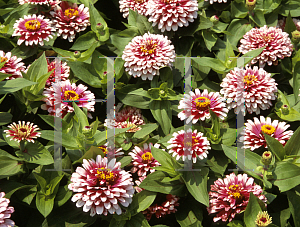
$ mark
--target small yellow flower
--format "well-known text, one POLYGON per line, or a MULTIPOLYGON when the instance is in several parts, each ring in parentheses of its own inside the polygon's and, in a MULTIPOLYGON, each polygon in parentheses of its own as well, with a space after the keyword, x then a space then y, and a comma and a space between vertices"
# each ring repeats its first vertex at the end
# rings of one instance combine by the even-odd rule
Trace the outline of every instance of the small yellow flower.
POLYGON ((272 157, 272 153, 269 151, 265 151, 262 155, 262 159, 261 160, 264 165, 269 165, 271 163, 272 157))
POLYGON ((272 223, 272 217, 269 216, 267 212, 268 211, 263 211, 262 213, 260 210, 258 214, 255 222, 258 227, 265 227, 272 223))

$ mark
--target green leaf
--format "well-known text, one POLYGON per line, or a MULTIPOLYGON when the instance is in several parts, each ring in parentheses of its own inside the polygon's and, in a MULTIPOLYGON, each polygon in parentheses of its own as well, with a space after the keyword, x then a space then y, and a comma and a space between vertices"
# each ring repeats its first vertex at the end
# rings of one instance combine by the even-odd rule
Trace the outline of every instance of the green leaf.
POLYGON ((96 32, 90 31, 85 34, 79 36, 76 40, 74 44, 70 49, 73 50, 80 50, 78 51, 86 50, 92 45, 96 42, 98 42, 97 37, 95 33, 96 32))
POLYGON ((205 29, 203 30, 205 30, 209 28, 213 27, 213 22, 210 21, 210 18, 205 17, 201 15, 200 16, 200 24, 197 30, 196 31, 205 29))
POLYGON ((282 192, 288 191, 289 190, 300 184, 300 167, 297 166, 289 162, 279 162, 276 166, 274 172, 275 180, 274 184, 280 188, 278 189, 282 192))
POLYGON ((37 181, 41 189, 41 191, 45 193, 46 191, 47 182, 43 177, 38 174, 33 172, 33 174, 37 181))
POLYGON ((3 191, 7 194, 5 194, 5 198, 10 199, 11 196, 17 191, 25 188, 29 188, 33 186, 31 185, 25 185, 19 182, 14 181, 10 180, 8 181, 6 181, 5 184, 1 184, 1 191, 3 191))
POLYGON ((66 186, 60 186, 58 189, 55 199, 55 206, 61 206, 63 205, 72 197, 73 193, 72 191, 68 189, 68 185, 64 185, 66 186))
POLYGON ((73 104, 73 107, 76 115, 78 119, 78 121, 82 127, 89 126, 89 123, 86 115, 85 114, 78 106, 75 102, 71 103, 73 104))
POLYGON ((98 11, 91 2, 89 5, 89 9, 91 26, 92 31, 95 32, 99 40, 103 42, 109 39, 109 29, 106 22, 98 11), (101 29, 97 28, 97 24, 99 24, 99 23, 103 26, 101 29))
POLYGON ((44 165, 48 165, 54 163, 54 161, 51 154, 50 153, 42 144, 37 141, 34 142, 36 143, 27 143, 26 148, 25 146, 25 151, 21 152, 20 150, 18 151, 16 151, 16 155, 26 161, 26 162, 39 164, 44 165))
POLYGON ((121 168, 123 168, 131 163, 132 159, 132 157, 130 156, 124 156, 119 159, 117 157, 117 161, 120 162, 121 162, 121 168))
POLYGON ((251 14, 249 14, 250 19, 260 27, 264 27, 262 26, 266 25, 266 21, 264 16, 264 12, 261 10, 257 9, 254 11, 254 15, 253 18, 251 14))
POLYGON ((237 45, 240 40, 246 33, 247 32, 252 29, 252 27, 248 20, 242 19, 233 19, 227 29, 227 33, 228 32, 232 35, 226 35, 226 39, 228 39, 232 45, 233 46, 237 46, 237 45))
POLYGON ((212 157, 212 158, 207 160, 207 164, 209 165, 211 170, 222 175, 223 175, 226 169, 229 162, 229 159, 223 154, 221 153, 217 155, 212 157))
POLYGON ((290 210, 292 214, 295 227, 300 227, 300 198, 299 194, 294 193, 296 192, 290 191, 286 191, 287 194, 289 205, 290 210))
POLYGON ((45 195, 40 192, 38 192, 36 196, 36 206, 40 213, 45 217, 47 217, 51 212, 53 208, 54 204, 54 200, 55 196, 47 196, 45 195))
POLYGON ((23 169, 23 165, 16 160, 9 157, 1 156, 0 157, 0 179, 1 179, 18 174, 24 172, 23 169))
POLYGON ((231 8, 231 16, 237 18, 244 18, 246 17, 248 13, 248 9, 247 9, 245 4, 244 2, 240 2, 234 1, 233 3, 232 1, 231 8))
POLYGON ((299 100, 299 96, 300 82, 300 61, 299 61, 297 62, 296 63, 296 64, 294 68, 293 75, 293 91, 295 99, 295 103, 296 102, 299 100))
POLYGON ((277 159, 280 161, 284 159, 285 153, 285 149, 284 149, 282 144, 276 139, 270 136, 265 133, 263 133, 269 149, 272 153, 276 155, 277 159))
POLYGON ((232 220, 231 222, 226 225, 229 227, 244 227, 243 222, 238 220, 232 220))
POLYGON ((297 28, 293 21, 292 16, 291 18, 291 13, 289 12, 287 19, 286 17, 286 22, 284 30, 284 32, 287 32, 288 33, 290 38, 292 37, 291 33, 296 30, 297 30, 297 28))
POLYGON ((155 119, 160 125, 165 135, 169 134, 172 127, 171 120, 172 120, 172 116, 171 105, 170 101, 165 100, 159 101, 154 100, 150 102, 149 106, 152 114, 155 119))
POLYGON ((245 57, 243 58, 247 57, 244 63, 244 65, 247 64, 254 58, 261 54, 265 48, 266 47, 263 47, 256 49, 248 52, 242 56, 241 56, 242 58, 245 57), (252 58, 249 58, 250 57, 252 58))
POLYGON ((151 227, 145 217, 142 213, 138 213, 138 214, 134 216, 129 220, 127 221, 125 226, 123 227, 151 227))
POLYGON ((214 71, 218 72, 222 72, 226 70, 226 66, 219 60, 214 58, 204 57, 200 57, 202 58, 198 58, 192 59, 199 65, 209 67, 213 69, 214 71))
POLYGON ((244 213, 244 218, 246 226, 247 227, 256 227, 255 221, 260 210, 261 212, 262 210, 258 202, 258 198, 251 192, 250 191, 250 196, 249 201, 247 205, 246 209, 244 213))
POLYGON ((139 138, 137 139, 143 138, 148 135, 152 132, 158 128, 158 125, 154 123, 149 123, 151 124, 142 125, 140 126, 142 129, 134 133, 133 138, 139 138))
POLYGON ((23 88, 36 84, 36 82, 34 82, 27 80, 23 78, 17 78, 13 80, 3 81, 0 82, 0 94, 12 93, 16 91, 21 90, 23 88))
POLYGON ((154 201, 156 197, 157 192, 146 191, 148 190, 144 190, 138 193, 133 196, 132 202, 128 208, 128 211, 132 213, 130 214, 133 216, 142 211, 143 211, 149 207, 154 201))
POLYGON ((300 145, 299 141, 300 135, 300 127, 298 127, 298 129, 294 132, 292 136, 287 142, 284 148, 287 155, 300 155, 300 145))
POLYGON ((160 163, 162 167, 166 168, 175 173, 173 165, 171 159, 172 161, 172 158, 170 154, 165 151, 162 150, 154 147, 153 145, 151 148, 151 152, 154 158, 160 163))
POLYGON ((48 66, 45 55, 45 51, 40 57, 31 64, 27 72, 28 77, 29 75, 29 80, 34 81, 32 82, 37 82, 38 78, 48 73, 48 66))
POLYGON ((67 148, 74 149, 78 149, 78 146, 76 140, 73 136, 68 133, 62 133, 56 132, 55 135, 57 137, 54 137, 54 131, 50 130, 45 130, 41 131, 41 137, 48 140, 53 141, 58 141, 62 140, 62 145, 67 148))
POLYGON ((202 35, 204 39, 207 49, 211 52, 211 48, 215 45, 218 37, 217 36, 217 35, 208 30, 203 30, 202 35))
POLYGON ((208 168, 203 167, 205 168, 201 168, 201 171, 183 171, 182 174, 182 178, 184 181, 188 190, 195 199, 206 206, 209 206, 209 197, 207 191, 207 176, 209 171, 208 168))
POLYGON ((0 112, 0 126, 3 125, 10 123, 13 116, 11 116, 13 115, 7 112, 0 112))

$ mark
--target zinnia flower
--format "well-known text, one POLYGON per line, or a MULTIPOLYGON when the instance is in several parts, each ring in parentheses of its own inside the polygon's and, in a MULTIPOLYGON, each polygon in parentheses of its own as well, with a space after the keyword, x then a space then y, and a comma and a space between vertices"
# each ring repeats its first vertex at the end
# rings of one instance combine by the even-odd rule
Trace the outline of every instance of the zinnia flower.
MULTIPOLYGON (((149 173, 151 173, 155 171, 156 170, 151 168, 151 167, 155 167, 160 165, 160 163, 154 159, 154 158, 151 152, 151 147, 154 145, 151 143, 150 142, 148 147, 148 144, 144 143, 143 145, 143 149, 137 146, 136 145, 132 151, 132 152, 127 153, 132 156, 133 162, 133 167, 131 168, 131 172, 133 173, 137 172, 138 176, 144 176, 149 173)), ((159 148, 160 145, 159 144, 155 144, 154 146, 155 148, 159 148)))
POLYGON ((55 34, 55 29, 56 28, 52 27, 52 22, 48 19, 44 19, 44 16, 40 15, 36 16, 35 14, 31 15, 25 15, 24 18, 19 18, 21 19, 17 20, 13 27, 15 32, 11 35, 14 36, 21 36, 18 40, 17 44, 20 45, 25 41, 26 46, 30 45, 31 46, 39 44, 43 47, 44 43, 43 40, 49 41, 49 37, 50 38, 52 39, 55 34))
POLYGON ((17 78, 21 78, 22 76, 21 71, 24 71, 25 69, 24 63, 22 62, 22 58, 18 58, 17 56, 12 56, 11 52, 4 53, 1 49, 0 52, 0 63, 6 62, 2 68, 0 68, 0 72, 2 73, 11 74, 11 76, 9 76, 5 79, 8 80, 17 78))
POLYGON ((159 69, 166 66, 172 66, 171 62, 175 62, 175 54, 174 47, 168 39, 167 36, 151 34, 148 32, 142 36, 138 36, 134 37, 131 41, 125 48, 123 52, 122 59, 125 60, 125 69, 128 73, 134 77, 142 77, 143 81, 147 79, 152 80, 154 75, 159 75, 159 69))
POLYGON ((284 32, 279 28, 273 27, 269 27, 269 28, 265 25, 264 27, 258 28, 254 28, 247 32, 240 41, 241 44, 238 50, 244 54, 250 51, 263 47, 265 48, 260 55, 252 59, 251 64, 255 64, 259 60, 259 67, 264 67, 266 62, 269 65, 277 65, 278 62, 277 58, 283 59, 285 57, 290 57, 293 50, 293 46, 289 37, 288 33, 284 32))
POLYGON ((152 27, 158 24, 158 28, 163 32, 166 30, 171 32, 171 30, 176 31, 178 30, 178 26, 181 27, 185 26, 186 28, 189 24, 189 22, 193 22, 196 17, 197 19, 198 4, 197 0, 149 0, 147 7, 148 9, 146 13, 147 17, 149 14, 149 22, 153 22, 152 27))
POLYGON ((202 95, 200 91, 197 87, 194 92, 190 91, 189 94, 191 95, 185 94, 184 97, 180 101, 178 109, 185 109, 178 114, 178 117, 182 120, 187 119, 186 121, 188 124, 191 120, 194 125, 199 119, 203 121, 210 118, 209 107, 220 119, 224 120, 229 110, 226 108, 226 104, 223 99, 219 94, 219 92, 210 92, 209 94, 207 89, 204 89, 202 95))
POLYGON ((260 210, 257 216, 257 218, 255 222, 258 227, 266 227, 270 224, 272 223, 272 217, 270 217, 268 213, 266 212, 268 211, 263 211, 262 213, 260 210))
MULTIPOLYGON (((68 112, 73 112, 74 110, 72 102, 76 100, 76 104, 80 107, 87 108, 88 111, 94 111, 95 100, 94 102, 95 97, 94 94, 89 91, 87 91, 87 87, 81 84, 80 83, 77 87, 75 83, 71 84, 69 80, 68 80, 53 84, 50 88, 45 89, 42 95, 47 96, 41 100, 47 102, 40 107, 44 110, 48 110, 49 115, 60 117, 64 117, 68 112), (61 99, 61 108, 55 109, 55 105, 59 104, 59 99, 61 99)), ((92 117, 90 113, 87 114, 90 118, 92 117)))
POLYGON ((256 114, 260 114, 260 109, 264 110, 269 109, 272 105, 271 100, 275 100, 276 98, 275 92, 277 92, 277 84, 273 78, 271 78, 271 74, 267 73, 264 69, 254 66, 252 70, 250 66, 243 70, 236 68, 230 71, 223 80, 220 86, 223 87, 220 92, 224 97, 227 101, 228 108, 230 109, 234 108, 236 114, 242 111, 245 117, 246 114, 245 108, 251 115, 254 111, 256 114))
POLYGON ((152 205, 142 212, 146 217, 147 220, 149 221, 151 218, 154 213, 156 217, 156 218, 160 218, 164 217, 168 214, 174 213, 178 210, 174 207, 177 206, 179 206, 178 200, 180 199, 179 197, 174 195, 173 195, 170 194, 166 195, 166 200, 162 203, 160 204, 156 203, 153 205, 152 205))
POLYGON ((181 156, 184 162, 186 156, 189 160, 193 159, 193 163, 196 163, 197 157, 201 159, 206 158, 208 153, 207 149, 211 149, 210 144, 206 137, 203 137, 203 133, 199 132, 198 133, 195 129, 193 133, 191 129, 190 129, 186 132, 183 130, 173 133, 173 138, 172 138, 167 142, 171 144, 166 148, 169 149, 169 153, 173 153, 173 157, 177 156, 176 157, 177 161, 181 156), (191 153, 189 154, 185 155, 185 151, 191 153))
POLYGON ((105 121, 104 126, 110 128, 125 128, 133 126, 131 129, 127 130, 127 132, 134 132, 138 131, 142 128, 137 126, 141 125, 145 125, 144 119, 141 113, 141 110, 137 108, 129 106, 127 106, 120 111, 119 110, 122 104, 117 106, 116 110, 115 119, 114 119, 113 115, 114 117, 113 111, 110 115, 110 119, 105 119, 105 121))
POLYGON ((206 1, 210 1, 210 4, 213 4, 214 2, 223 3, 224 2, 225 3, 228 1, 226 0, 204 0, 206 1))
MULTIPOLYGON (((50 62, 47 58, 48 69, 48 73, 49 72, 53 70, 54 70, 52 74, 49 77, 46 82, 45 88, 49 88, 55 82, 55 61, 50 62)), ((61 72, 60 78, 61 76, 61 81, 66 81, 68 79, 70 72, 70 68, 65 61, 61 63, 61 67, 60 74, 61 72)))
POLYGON ((12 220, 8 219, 10 218, 12 213, 14 212, 14 208, 12 207, 8 207, 10 200, 6 198, 4 198, 5 194, 4 192, 0 192, 0 227, 11 227, 15 226, 15 224, 12 220))
POLYGON ((113 147, 109 146, 107 148, 108 143, 103 144, 105 145, 98 146, 107 157, 115 157, 113 158, 121 157, 124 153, 123 151, 122 153, 122 148, 116 149, 117 148, 113 149, 111 148, 113 147))
POLYGON ((51 15, 56 26, 58 36, 62 36, 63 40, 68 38, 69 42, 73 42, 73 38, 74 39, 77 32, 83 31, 90 25, 89 18, 90 17, 89 13, 89 9, 88 7, 84 7, 84 4, 82 4, 78 7, 76 3, 70 3, 66 1, 63 1, 60 5, 55 7, 54 11, 50 12, 51 15))
POLYGON ((133 184, 131 174, 121 169, 121 162, 116 162, 115 158, 111 159, 109 163, 106 157, 102 158, 99 154, 94 162, 94 159, 89 160, 83 159, 83 167, 77 167, 76 172, 72 173, 71 180, 72 183, 68 185, 68 188, 76 193, 71 200, 76 203, 76 207, 83 207, 83 211, 86 212, 90 211, 90 215, 94 216, 96 213, 100 215, 104 213, 105 217, 108 213, 113 214, 115 213, 119 215, 123 212, 119 204, 127 208, 132 201, 132 199, 134 192, 133 184))
POLYGON ((245 122, 246 129, 241 133, 243 135, 239 140, 244 143, 244 148, 246 149, 250 148, 251 151, 255 150, 255 149, 260 147, 263 146, 267 149, 267 144, 263 134, 262 132, 263 132, 276 139, 284 146, 293 134, 293 131, 289 130, 290 131, 284 131, 291 125, 289 125, 284 122, 278 122, 278 120, 275 120, 272 122, 270 117, 265 118, 264 116, 260 116, 260 121, 258 118, 254 117, 254 122, 248 119, 246 124, 245 122))
POLYGON ((139 14, 144 15, 146 14, 147 8, 148 0, 120 0, 119 3, 120 12, 122 12, 124 18, 128 17, 129 13, 129 9, 133 10, 134 12, 136 9, 139 14))
POLYGON ((9 140, 14 140, 18 142, 23 141, 21 140, 26 140, 33 143, 35 138, 40 137, 41 132, 35 132, 39 129, 37 125, 33 125, 33 123, 27 122, 25 125, 25 121, 18 121, 19 124, 13 123, 7 127, 11 129, 5 130, 3 131, 7 133, 6 137, 13 137, 9 140))
POLYGON ((209 214, 216 213, 216 217, 212 218, 214 222, 221 220, 225 222, 229 219, 230 223, 235 216, 235 215, 245 210, 247 205, 249 201, 250 193, 251 192, 257 197, 265 203, 267 202, 266 196, 262 195, 263 190, 260 186, 255 184, 253 178, 247 176, 247 174, 238 174, 236 177, 235 173, 231 173, 230 175, 226 175, 225 179, 219 179, 214 182, 214 185, 211 185, 211 190, 209 193, 210 198, 208 210, 209 214))
POLYGON ((18 0, 20 5, 22 5, 26 3, 30 4, 43 5, 52 5, 54 2, 54 4, 58 4, 61 2, 57 0, 18 0))
MULTIPOLYGON (((283 29, 281 30, 284 31, 286 23, 286 18, 284 18, 279 20, 278 19, 278 23, 276 27, 279 28, 283 29)), ((298 31, 300 31, 300 20, 295 18, 292 19, 298 31)))

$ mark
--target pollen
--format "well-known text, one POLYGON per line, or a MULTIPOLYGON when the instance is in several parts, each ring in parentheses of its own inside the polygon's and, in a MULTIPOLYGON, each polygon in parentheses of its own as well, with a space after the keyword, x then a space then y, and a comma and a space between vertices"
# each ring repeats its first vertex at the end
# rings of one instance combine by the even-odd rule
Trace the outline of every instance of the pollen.
POLYGON ((68 9, 66 9, 64 13, 68 18, 77 17, 79 13, 77 10, 70 8, 68 9))
POLYGON ((253 84, 254 81, 257 81, 257 77, 253 75, 247 75, 245 76, 244 77, 244 84, 248 86, 253 84))
POLYGON ((275 131, 276 129, 271 125, 264 125, 261 127, 261 131, 269 135, 272 135, 275 131))
POLYGON ((210 99, 209 99, 205 97, 199 97, 195 99, 194 102, 196 106, 198 109, 207 108, 210 104, 211 103, 210 99))
POLYGON ((25 23, 25 28, 30 31, 35 31, 39 29, 40 29, 41 25, 41 23, 37 20, 30 20, 25 23))
POLYGON ((144 161, 150 161, 152 158, 153 157, 151 153, 149 152, 144 153, 142 156, 141 156, 144 161))
POLYGON ((68 90, 64 92, 64 99, 67 100, 77 100, 79 99, 79 95, 74 91, 72 91, 68 90))

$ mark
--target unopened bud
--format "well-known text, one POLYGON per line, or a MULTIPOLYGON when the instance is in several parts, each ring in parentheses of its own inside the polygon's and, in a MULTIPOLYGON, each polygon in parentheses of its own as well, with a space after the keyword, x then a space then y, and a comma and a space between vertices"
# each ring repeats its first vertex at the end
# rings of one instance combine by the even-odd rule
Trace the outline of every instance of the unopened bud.
POLYGON ((75 51, 74 53, 74 57, 77 58, 79 58, 81 56, 81 52, 79 51, 75 51))
POLYGON ((272 159, 272 153, 269 151, 265 151, 262 155, 261 162, 265 165, 269 165, 271 163, 272 159))
POLYGON ((285 106, 284 104, 281 108, 281 111, 283 115, 288 115, 289 113, 289 106, 285 104, 285 106))
POLYGON ((248 9, 248 10, 252 11, 255 7, 256 3, 256 0, 246 0, 246 5, 248 9))
POLYGON ((215 15, 213 15, 210 19, 210 21, 214 23, 215 24, 219 21, 219 17, 215 15))
POLYGON ((300 31, 296 30, 291 33, 292 35, 292 40, 297 43, 300 42, 300 31))

